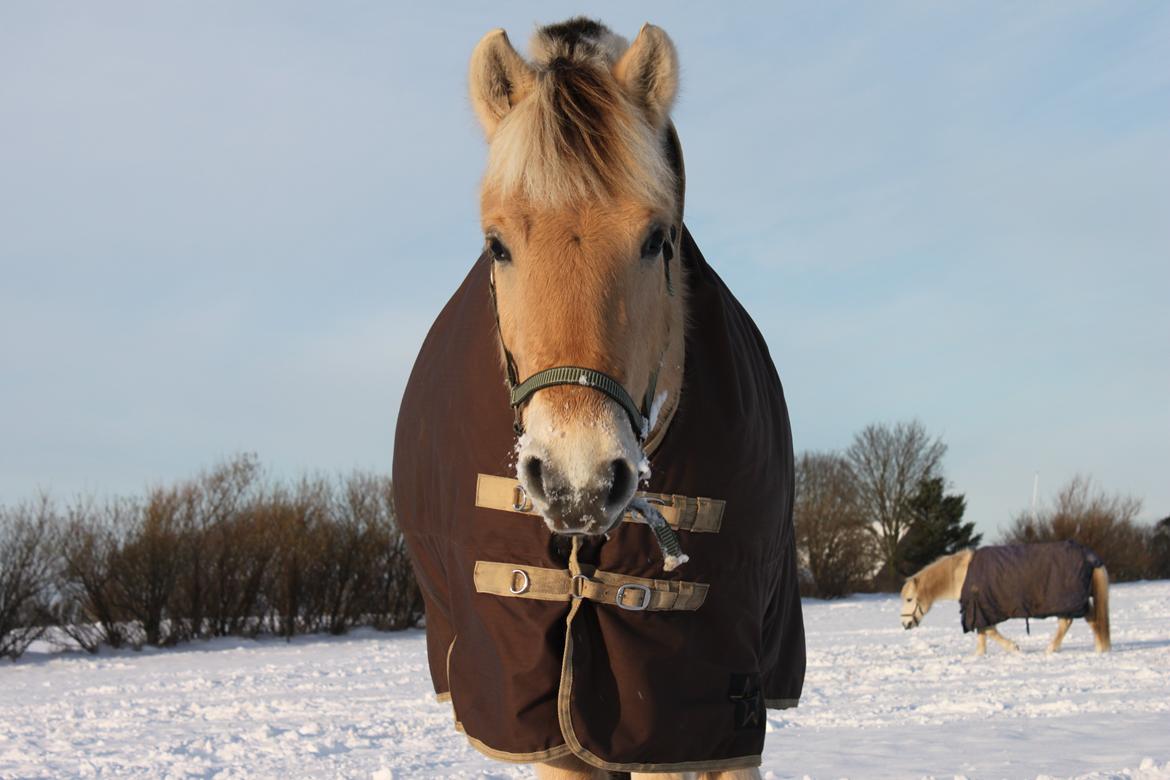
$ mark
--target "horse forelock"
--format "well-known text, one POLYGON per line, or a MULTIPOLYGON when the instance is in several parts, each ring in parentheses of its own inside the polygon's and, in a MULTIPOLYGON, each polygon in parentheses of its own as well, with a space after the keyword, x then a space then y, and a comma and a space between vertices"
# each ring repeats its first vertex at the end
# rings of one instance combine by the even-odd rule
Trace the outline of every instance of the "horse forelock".
POLYGON ((534 205, 563 206, 586 200, 628 199, 669 209, 676 195, 675 177, 665 153, 663 129, 652 127, 644 111, 630 98, 613 74, 613 66, 629 44, 600 24, 583 18, 538 29, 532 42, 534 87, 502 120, 492 139, 484 187, 496 190, 504 198, 519 196, 534 205))

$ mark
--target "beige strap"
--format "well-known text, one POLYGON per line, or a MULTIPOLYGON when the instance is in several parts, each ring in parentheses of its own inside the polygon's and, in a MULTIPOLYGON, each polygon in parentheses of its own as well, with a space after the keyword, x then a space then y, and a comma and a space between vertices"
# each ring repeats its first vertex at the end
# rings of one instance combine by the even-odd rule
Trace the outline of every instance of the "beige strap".
POLYGON ((633 611, 690 611, 698 609, 704 602, 709 586, 703 583, 638 578, 599 570, 582 565, 580 574, 573 575, 571 571, 496 562, 477 561, 474 571, 474 581, 477 592, 499 596, 554 601, 569 601, 575 598, 583 598, 633 611))
MULTIPOLYGON (((635 497, 644 499, 655 505, 671 527, 677 530, 717 533, 720 529, 725 506, 724 500, 644 492, 638 492, 635 497)), ((513 478, 479 474, 477 478, 476 507, 533 515, 539 515, 530 498, 518 481, 513 478)), ((637 513, 626 512, 624 522, 645 523, 644 519, 637 513)))

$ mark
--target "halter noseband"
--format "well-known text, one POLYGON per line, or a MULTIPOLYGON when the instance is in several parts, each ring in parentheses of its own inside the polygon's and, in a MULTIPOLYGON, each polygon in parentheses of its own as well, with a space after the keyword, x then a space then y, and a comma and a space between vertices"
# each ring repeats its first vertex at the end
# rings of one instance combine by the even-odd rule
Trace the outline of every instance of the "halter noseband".
POLYGON ((920 625, 921 621, 925 614, 925 610, 923 609, 920 601, 916 597, 914 609, 908 614, 902 611, 901 616, 904 619, 909 618, 911 624, 903 626, 907 631, 920 625))
POLYGON ((574 366, 560 366, 538 372, 520 384, 510 387, 510 403, 517 410, 529 398, 540 390, 559 385, 580 385, 595 389, 617 402, 629 417, 635 433, 641 442, 648 433, 650 411, 657 378, 658 369, 652 373, 640 410, 622 384, 615 379, 598 370, 574 366))

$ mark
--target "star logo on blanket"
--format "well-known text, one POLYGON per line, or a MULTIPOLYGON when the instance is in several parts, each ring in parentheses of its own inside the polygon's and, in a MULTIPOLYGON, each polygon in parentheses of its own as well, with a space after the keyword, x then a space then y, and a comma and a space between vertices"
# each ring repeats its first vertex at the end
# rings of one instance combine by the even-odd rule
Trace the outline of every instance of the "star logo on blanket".
POLYGON ((733 674, 731 678, 729 696, 735 707, 734 721, 736 730, 752 728, 763 728, 765 704, 755 675, 743 674, 733 674))

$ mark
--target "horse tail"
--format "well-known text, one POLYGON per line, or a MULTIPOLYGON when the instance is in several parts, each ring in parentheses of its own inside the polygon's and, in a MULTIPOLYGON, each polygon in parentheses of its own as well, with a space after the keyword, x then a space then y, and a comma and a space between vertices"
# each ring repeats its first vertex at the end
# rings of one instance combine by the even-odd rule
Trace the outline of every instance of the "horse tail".
POLYGON ((1091 588, 1092 594, 1092 608, 1090 620, 1096 641, 1096 648, 1098 652, 1107 652, 1111 647, 1109 612, 1109 579, 1106 567, 1101 565, 1093 569, 1091 588))

